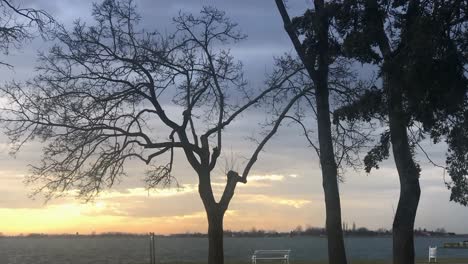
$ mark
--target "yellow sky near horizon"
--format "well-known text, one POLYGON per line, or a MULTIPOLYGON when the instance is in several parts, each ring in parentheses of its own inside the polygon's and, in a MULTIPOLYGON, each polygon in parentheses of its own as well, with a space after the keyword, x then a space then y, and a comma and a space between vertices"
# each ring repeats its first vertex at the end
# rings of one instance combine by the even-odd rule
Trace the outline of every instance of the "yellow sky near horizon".
MULTIPOLYGON (((46 233, 51 234, 76 233, 85 234, 111 232, 119 232, 140 233, 155 232, 161 234, 192 232, 207 232, 206 216, 198 196, 196 184, 186 184, 178 188, 157 189, 149 191, 144 188, 129 188, 121 190, 107 190, 103 192, 93 201, 86 203, 74 198, 75 192, 69 192, 67 197, 51 200, 47 205, 35 200, 36 205, 32 207, 5 208, 0 205, 0 232, 6 235, 14 235, 34 233, 46 233)), ((309 221, 307 214, 296 212, 301 211, 310 206, 311 201, 305 198, 278 196, 252 193, 253 188, 268 188, 272 183, 283 181, 287 177, 294 179, 297 175, 284 176, 280 175, 252 175, 248 187, 241 186, 235 196, 230 210, 225 213, 225 229, 240 230, 247 230, 253 227, 263 229, 288 230, 299 224, 304 224, 309 221), (282 215, 285 211, 294 211, 296 216, 301 216, 292 223, 287 215, 282 215), (254 210, 248 207, 261 208, 254 210), (257 215, 260 210, 263 216, 257 215)), ((214 182, 213 186, 215 190, 223 188, 223 183, 214 182)), ((20 184, 21 177, 16 177, 16 184, 20 184)), ((16 187, 21 190, 21 185, 16 187)))
MULTIPOLYGON (((13 235, 36 233, 61 234, 73 234, 77 232, 85 234, 112 232, 146 233, 153 232, 164 234, 195 232, 205 233, 207 229, 206 215, 197 192, 197 184, 182 184, 180 188, 161 189, 149 191, 141 187, 118 186, 103 192, 92 202, 84 203, 74 197, 75 192, 69 192, 67 197, 52 200, 46 204, 38 197, 35 201, 28 198, 31 188, 23 184, 24 173, 9 171, 0 171, 0 215, 0 234, 13 235)), ((246 185, 239 185, 224 220, 224 230, 249 230, 253 228, 267 230, 290 231, 298 225, 324 227, 325 215, 323 196, 320 183, 320 174, 314 172, 312 177, 296 173, 286 174, 256 174, 251 177, 246 185)), ((345 184, 340 184, 343 221, 374 229, 391 227, 393 211, 396 207, 398 189, 385 187, 395 185, 394 176, 391 170, 382 168, 383 175, 371 175, 364 181, 360 180, 360 176, 349 175, 345 184)), ((450 231, 467 234, 465 224, 461 223, 457 217, 449 218, 445 217, 456 211, 461 215, 467 212, 457 204, 447 202, 449 193, 441 186, 436 188, 433 182, 438 180, 438 173, 426 173, 421 183, 423 191, 417 218, 416 226, 431 229, 443 227, 450 231), (433 208, 440 208, 436 213, 433 208)), ((217 196, 224 187, 223 181, 216 177, 212 186, 217 196)))

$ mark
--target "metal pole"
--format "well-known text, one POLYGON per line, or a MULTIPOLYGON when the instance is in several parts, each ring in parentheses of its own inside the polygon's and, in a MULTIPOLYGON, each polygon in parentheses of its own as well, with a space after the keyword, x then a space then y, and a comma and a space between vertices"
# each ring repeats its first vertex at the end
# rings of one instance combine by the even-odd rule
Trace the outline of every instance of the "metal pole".
POLYGON ((149 258, 150 256, 149 260, 150 260, 149 264, 152 264, 152 254, 151 239, 151 233, 149 233, 149 252, 150 254, 149 258))
POLYGON ((156 257, 155 242, 155 235, 156 234, 152 233, 152 241, 153 257, 153 264, 156 264, 156 257))
POLYGON ((149 250, 150 248, 150 264, 155 264, 155 260, 154 243, 154 233, 151 232, 149 233, 150 237, 150 241, 149 241, 150 246, 149 250))

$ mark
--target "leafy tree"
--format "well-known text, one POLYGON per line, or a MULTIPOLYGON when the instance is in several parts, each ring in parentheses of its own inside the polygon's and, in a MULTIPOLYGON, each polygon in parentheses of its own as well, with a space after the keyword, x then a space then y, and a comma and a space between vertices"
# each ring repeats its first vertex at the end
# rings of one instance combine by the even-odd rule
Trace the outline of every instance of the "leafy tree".
POLYGON ((372 89, 367 92, 357 101, 335 112, 336 120, 360 120, 368 122, 375 118, 385 122, 387 127, 381 136, 378 144, 370 150, 364 160, 368 172, 373 168, 378 168, 378 163, 389 157, 391 144, 400 182, 400 197, 393 225, 393 263, 414 263, 414 245, 413 230, 420 194, 419 178, 421 169, 414 159, 415 148, 420 148, 419 142, 428 135, 436 144, 445 138, 448 144, 447 168, 454 182, 447 184, 452 191, 451 199, 466 204, 467 190, 467 175, 465 159, 468 141, 466 126, 467 108, 466 49, 468 42, 466 30, 467 24, 467 1, 390 1, 368 0, 350 0, 337 4, 336 29, 344 40, 343 55, 354 58, 364 63, 370 63, 379 66, 383 89, 372 89))
MULTIPOLYGON (((175 180, 172 170, 175 165, 174 152, 182 151, 198 178, 198 191, 208 217, 209 254, 208 264, 224 264, 223 241, 223 219, 238 182, 246 183, 248 174, 263 147, 276 132, 295 100, 286 105, 271 129, 260 141, 241 173, 229 170, 226 174, 226 185, 219 201, 215 199, 212 188, 212 173, 222 152, 224 130, 243 112, 288 80, 290 76, 285 72, 275 72, 271 77, 267 89, 250 91, 243 77, 242 67, 224 47, 245 38, 222 11, 209 7, 203 8, 199 16, 181 13, 173 19, 176 29, 175 33, 167 35, 139 30, 137 25, 140 18, 132 1, 107 0, 93 6, 93 14, 96 24, 89 26, 78 20, 71 31, 59 26, 53 35, 59 43, 40 56, 39 75, 26 85, 14 83, 2 89, 9 103, 4 110, 3 121, 7 122, 7 133, 19 147, 26 141, 38 139, 46 143, 41 163, 33 167, 29 182, 41 183, 40 192, 51 198, 69 190, 78 190, 80 198, 91 199, 103 189, 111 187, 125 175, 125 163, 130 160, 137 160, 153 166, 147 172, 145 180, 149 188, 168 185, 175 180)), ((307 87, 296 96, 296 100, 311 89, 307 87)))

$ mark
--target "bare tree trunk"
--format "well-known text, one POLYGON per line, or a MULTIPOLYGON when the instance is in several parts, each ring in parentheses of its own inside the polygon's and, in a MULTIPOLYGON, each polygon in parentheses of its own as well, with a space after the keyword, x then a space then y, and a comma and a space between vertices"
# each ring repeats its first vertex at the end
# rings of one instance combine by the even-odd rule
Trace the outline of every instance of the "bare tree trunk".
POLYGON ((198 177, 200 178, 199 187, 199 194, 203 202, 205 210, 207 214, 208 224, 208 235, 209 245, 208 264, 224 264, 223 232, 223 219, 225 211, 214 199, 213 193, 210 182, 210 178, 209 173, 205 173, 198 177))
POLYGON ((328 239, 328 253, 329 263, 334 264, 346 264, 347 262, 343 236, 341 214, 341 209, 338 182, 338 174, 333 145, 330 116, 328 79, 330 58, 329 57, 329 18, 323 0, 315 0, 314 2, 320 21, 317 32, 318 44, 318 67, 314 80, 316 87, 316 96, 318 133, 320 153, 320 160, 322 172, 326 211, 326 227, 328 239))
POLYGON ((338 175, 337 166, 335 160, 331 134, 331 127, 329 111, 328 89, 320 89, 317 87, 316 97, 317 107, 317 116, 320 153, 320 160, 322 172, 326 209, 326 227, 328 239, 328 253, 329 263, 334 264, 347 264, 341 221, 341 209, 338 182, 338 175))
POLYGON ((217 208, 212 211, 208 211, 208 227, 209 249, 208 264, 223 264, 224 262, 223 234, 223 222, 224 212, 223 212, 217 208))
POLYGON ((325 195, 326 211, 326 227, 328 239, 328 251, 329 263, 334 264, 346 264, 347 262, 341 223, 341 209, 338 182, 338 176, 337 165, 335 159, 331 129, 329 98, 328 79, 330 58, 329 55, 329 24, 330 18, 326 8, 324 0, 314 0, 314 4, 316 13, 319 17, 319 22, 317 26, 317 51, 318 56, 312 56, 306 52, 293 27, 286 9, 282 0, 275 0, 284 24, 285 28, 293 44, 296 51, 304 65, 310 77, 314 82, 316 89, 315 97, 317 108, 317 121, 320 152, 320 161, 322 170, 323 186, 325 195), (315 58, 319 64, 316 70, 315 58))
POLYGON ((393 224, 393 263, 398 264, 415 264, 414 241, 414 225, 420 194, 420 189, 418 180, 411 182, 405 180, 401 180, 400 185, 400 197, 397 210, 393 224))
POLYGON ((403 110, 402 97, 402 92, 399 85, 393 81, 391 76, 387 76, 387 85, 389 109, 389 118, 391 138, 393 153, 395 162, 399 176, 400 184, 400 197, 396 213, 393 224, 393 264, 415 264, 414 241, 414 225, 420 196, 419 173, 419 169, 414 162, 408 139, 406 118, 403 110))

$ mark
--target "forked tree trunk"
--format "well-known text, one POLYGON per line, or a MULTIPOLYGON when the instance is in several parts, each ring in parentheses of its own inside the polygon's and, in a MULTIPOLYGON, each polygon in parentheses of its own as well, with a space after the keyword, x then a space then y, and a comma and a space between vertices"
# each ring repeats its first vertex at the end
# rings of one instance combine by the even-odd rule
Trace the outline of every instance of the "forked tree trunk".
POLYGON ((226 210, 221 207, 214 199, 213 192, 211 187, 209 173, 206 173, 199 177, 200 180, 199 185, 199 194, 203 202, 205 210, 207 214, 208 224, 208 238, 209 242, 208 257, 208 264, 224 264, 223 232, 223 220, 224 214, 226 210))
POLYGON ((414 225, 420 196, 419 173, 419 169, 414 162, 412 153, 409 144, 407 132, 407 125, 403 108, 403 100, 400 85, 392 79, 391 75, 386 75, 386 81, 388 94, 389 112, 389 119, 391 139, 394 158, 399 176, 400 184, 400 195, 398 205, 393 224, 393 264, 415 264, 414 241, 414 225))

